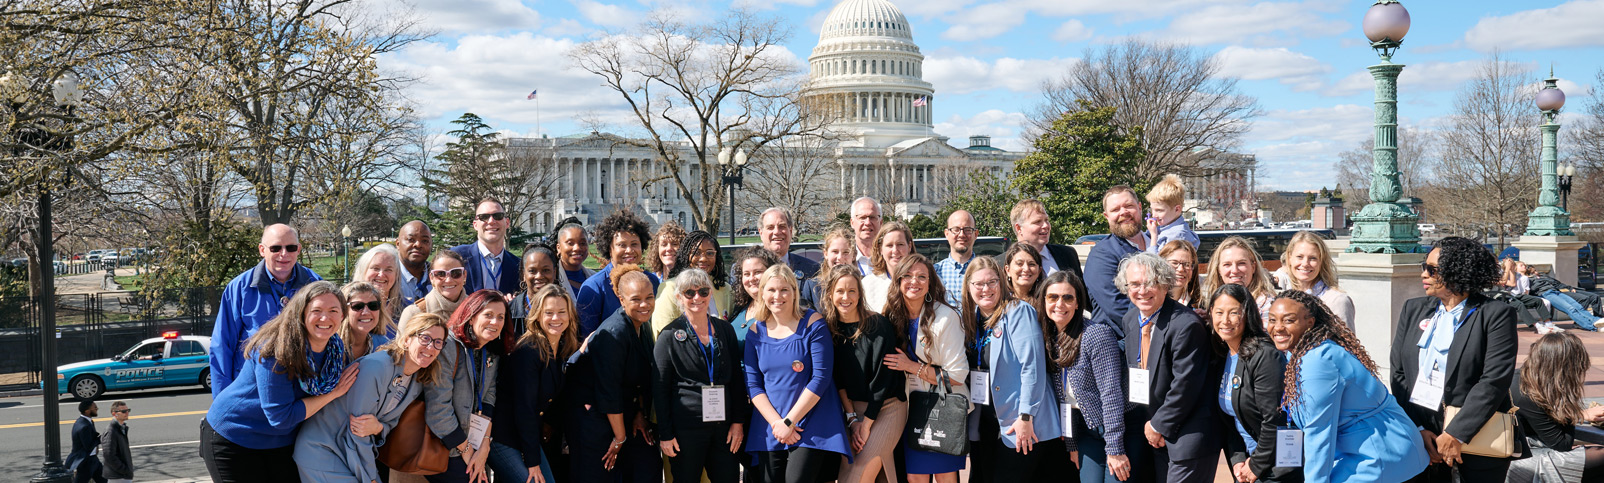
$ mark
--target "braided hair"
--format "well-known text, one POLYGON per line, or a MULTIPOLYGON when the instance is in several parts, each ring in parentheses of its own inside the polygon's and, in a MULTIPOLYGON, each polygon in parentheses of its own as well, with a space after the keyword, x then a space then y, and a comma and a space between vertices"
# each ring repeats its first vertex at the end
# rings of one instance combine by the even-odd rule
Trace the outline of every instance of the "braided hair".
POLYGON ((1281 408, 1290 410, 1297 404, 1300 397, 1299 376, 1303 356, 1321 343, 1330 340, 1346 350, 1360 361, 1362 365, 1374 375, 1380 371, 1355 335, 1324 303, 1314 296, 1298 290, 1286 290, 1279 293, 1276 304, 1286 299, 1301 304, 1313 319, 1313 324, 1293 345, 1289 362, 1284 376, 1285 400, 1281 408))
POLYGON ((703 230, 694 230, 683 236, 675 256, 672 269, 667 275, 670 280, 676 277, 683 271, 692 268, 691 260, 698 246, 705 241, 711 243, 715 251, 714 266, 707 273, 712 280, 714 289, 723 288, 727 283, 727 277, 722 253, 722 249, 715 236, 703 230))

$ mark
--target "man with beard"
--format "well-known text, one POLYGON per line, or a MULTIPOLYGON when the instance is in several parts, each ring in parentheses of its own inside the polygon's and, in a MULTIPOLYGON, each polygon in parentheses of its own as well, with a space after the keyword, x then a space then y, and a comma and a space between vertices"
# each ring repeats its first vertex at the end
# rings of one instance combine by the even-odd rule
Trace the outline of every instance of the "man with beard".
POLYGON ((1143 210, 1135 191, 1126 185, 1117 185, 1106 191, 1103 197, 1103 214, 1108 223, 1110 235, 1096 243, 1088 258, 1085 269, 1085 283, 1090 296, 1093 300, 1093 322, 1105 324, 1114 329, 1121 339, 1126 337, 1121 323, 1131 306, 1129 298, 1116 287, 1115 280, 1120 262, 1127 257, 1146 250, 1147 238, 1143 231, 1143 210))
POLYGON ((935 267, 938 277, 946 289, 948 304, 955 307, 960 305, 963 292, 963 275, 973 260, 973 245, 977 238, 974 217, 967 210, 956 210, 947 218, 947 226, 944 233, 949 243, 949 257, 936 263, 935 267))
POLYGON ((395 243, 401 254, 401 267, 402 307, 410 306, 429 292, 431 288, 428 275, 429 268, 429 258, 432 254, 432 232, 422 220, 414 220, 402 225, 395 243))

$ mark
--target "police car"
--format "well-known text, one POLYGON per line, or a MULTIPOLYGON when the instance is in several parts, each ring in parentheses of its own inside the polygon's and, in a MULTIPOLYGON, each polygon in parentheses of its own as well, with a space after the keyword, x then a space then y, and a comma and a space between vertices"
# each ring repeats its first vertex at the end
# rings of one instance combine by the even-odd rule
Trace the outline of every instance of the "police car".
POLYGON ((155 387, 201 385, 209 390, 211 382, 208 354, 211 338, 204 336, 182 336, 176 331, 165 331, 162 337, 147 339, 111 358, 81 362, 57 367, 57 379, 58 391, 82 399, 94 399, 109 390, 123 390, 155 387))

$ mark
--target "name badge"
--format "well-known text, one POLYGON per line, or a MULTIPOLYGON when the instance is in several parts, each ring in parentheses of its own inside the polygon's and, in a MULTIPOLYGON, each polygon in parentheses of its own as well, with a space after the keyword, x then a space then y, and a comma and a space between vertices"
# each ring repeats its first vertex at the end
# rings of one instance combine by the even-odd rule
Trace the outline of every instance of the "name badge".
POLYGON ((486 435, 490 427, 490 419, 476 413, 470 415, 470 424, 468 434, 468 440, 475 451, 480 450, 480 446, 486 435))
POLYGON ((974 404, 990 405, 990 396, 989 373, 982 371, 970 371, 970 396, 974 404))
POLYGON ((1074 431, 1073 416, 1072 412, 1073 406, 1071 403, 1060 403, 1059 407, 1061 414, 1061 425, 1063 428, 1064 435, 1070 438, 1074 437, 1074 431))
POLYGON ((1276 467, 1301 467, 1303 463, 1303 430, 1282 427, 1277 431, 1276 446, 1276 467))
POLYGON ((1410 402, 1416 405, 1432 411, 1439 411, 1444 392, 1444 373, 1440 370, 1435 368, 1418 378, 1410 394, 1410 402))
POLYGON ((725 389, 721 386, 704 386, 702 389, 702 422, 720 422, 725 421, 726 417, 725 410, 725 389))
POLYGON ((1137 368, 1129 368, 1129 402, 1137 404, 1149 405, 1149 370, 1137 368))

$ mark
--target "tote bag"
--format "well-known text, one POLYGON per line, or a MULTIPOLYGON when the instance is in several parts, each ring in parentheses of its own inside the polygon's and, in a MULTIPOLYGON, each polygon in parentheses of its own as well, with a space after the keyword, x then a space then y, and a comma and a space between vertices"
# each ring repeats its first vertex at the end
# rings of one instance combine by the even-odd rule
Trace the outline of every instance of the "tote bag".
POLYGON ((939 377, 941 382, 939 392, 914 391, 909 396, 909 415, 904 438, 905 443, 919 450, 957 456, 966 454, 968 442, 967 433, 967 416, 969 403, 967 397, 953 392, 950 381, 943 371, 939 377))

